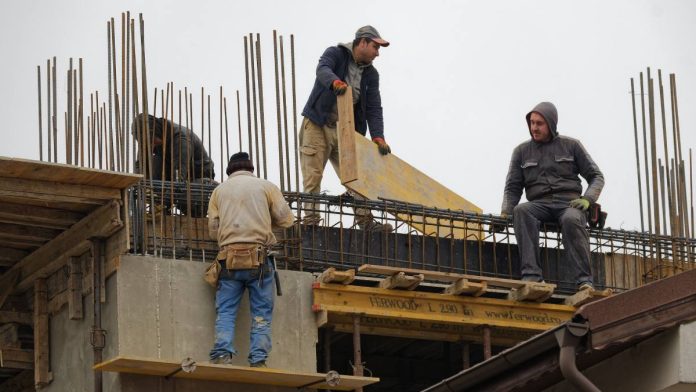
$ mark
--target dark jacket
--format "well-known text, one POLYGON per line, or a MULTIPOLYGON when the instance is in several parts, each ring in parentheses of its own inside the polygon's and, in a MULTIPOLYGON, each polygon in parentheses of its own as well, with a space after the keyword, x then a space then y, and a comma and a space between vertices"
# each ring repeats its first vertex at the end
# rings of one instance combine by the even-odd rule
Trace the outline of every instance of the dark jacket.
MULTIPOLYGON (((327 120, 336 103, 336 97, 331 88, 332 82, 338 79, 344 81, 348 70, 349 61, 354 61, 350 50, 342 46, 328 47, 321 57, 317 66, 315 83, 308 100, 301 114, 322 127, 327 124, 327 120)), ((360 86, 360 96, 358 102, 354 106, 354 119, 356 131, 365 136, 368 128, 372 138, 379 137, 384 139, 383 110, 381 104, 381 97, 379 89, 379 75, 374 66, 370 65, 363 70, 360 86)))
POLYGON ((556 130, 557 122, 557 113, 555 107, 549 103, 543 103, 536 106, 527 116, 528 126, 531 113, 535 111, 544 117, 551 131, 551 140, 544 143, 538 143, 532 139, 517 146, 513 151, 506 180, 501 212, 511 216, 514 207, 518 204, 524 188, 527 200, 531 201, 550 195, 565 194, 569 197, 575 198, 580 197, 582 190, 580 175, 588 182, 588 187, 583 196, 592 203, 596 202, 604 185, 604 179, 603 174, 579 141, 570 137, 560 136, 556 130))
MULTIPOLYGON (((150 126, 154 123, 154 133, 168 144, 165 149, 164 144, 154 148, 152 154, 153 180, 171 180, 174 173, 175 180, 184 181, 191 181, 201 178, 208 178, 213 179, 215 175, 212 161, 199 137, 189 129, 167 120, 153 117, 150 126), (161 176, 164 166, 164 177, 161 176)), ((139 138, 138 126, 133 126, 133 133, 135 140, 139 138)), ((139 167, 140 152, 138 152, 135 169, 138 173, 139 167)), ((137 120, 133 124, 139 124, 137 120)), ((139 143, 139 149, 143 146, 139 143)))

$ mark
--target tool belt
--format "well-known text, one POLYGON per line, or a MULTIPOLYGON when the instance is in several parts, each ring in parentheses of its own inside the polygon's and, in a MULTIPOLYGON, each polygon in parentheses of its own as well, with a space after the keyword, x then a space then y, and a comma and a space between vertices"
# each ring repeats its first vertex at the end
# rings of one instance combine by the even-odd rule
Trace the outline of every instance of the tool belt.
POLYGON ((216 258, 221 264, 224 260, 226 270, 256 269, 265 262, 267 254, 267 248, 262 245, 254 243, 236 243, 232 244, 229 244, 222 247, 216 258))

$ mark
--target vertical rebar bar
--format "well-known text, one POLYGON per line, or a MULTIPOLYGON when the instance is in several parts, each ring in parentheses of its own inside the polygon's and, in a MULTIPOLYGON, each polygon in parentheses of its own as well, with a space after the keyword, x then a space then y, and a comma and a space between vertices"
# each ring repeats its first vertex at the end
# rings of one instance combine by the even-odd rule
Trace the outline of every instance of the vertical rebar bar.
MULTIPOLYGON (((111 29, 110 34, 113 82, 113 106, 112 110, 114 111, 114 121, 115 147, 111 147, 115 156, 112 170, 120 171, 121 169, 120 161, 121 149, 121 130, 120 107, 118 91, 117 64, 116 50, 115 33, 115 22, 113 16, 111 19, 111 29)), ((112 141, 112 146, 114 142, 112 141)))
MULTIPOLYGON (((225 159, 222 157, 225 157, 223 146, 223 88, 221 85, 219 89, 220 94, 219 105, 220 105, 219 110, 220 142, 220 155, 221 159, 220 164, 221 171, 220 172, 220 176, 221 182, 225 181, 224 180, 224 175, 225 171, 223 166, 225 159)), ((229 159, 229 157, 226 158, 229 159)))
MULTIPOLYGON (((647 71, 648 79, 649 119, 651 144, 652 184, 653 207, 655 234, 661 234, 659 211, 657 168, 656 134, 655 115, 654 90, 654 85, 653 80, 650 76, 650 67, 647 71)), ((662 278, 661 261, 661 248, 658 241, 658 245, 656 249, 658 261, 658 277, 662 278)))
POLYGON ((42 113, 41 85, 41 70, 40 65, 37 65, 37 75, 38 97, 38 114, 39 136, 39 155, 40 161, 43 161, 43 130, 42 124, 43 120, 42 113))
POLYGON ((282 128, 281 115, 280 90, 280 85, 278 53, 277 34, 276 30, 273 30, 274 65, 275 71, 275 86, 277 123, 278 139, 278 159, 279 167, 280 187, 281 191, 285 191, 285 184, 284 173, 282 128))
POLYGON ((640 165, 639 146, 637 125, 636 108, 635 99, 634 80, 635 79, 631 78, 631 86, 632 108, 634 131, 635 151, 638 188, 639 205, 641 228, 641 232, 645 232, 643 211, 642 190, 641 182, 640 165))
POLYGON ((225 137, 225 146, 226 156, 231 156, 229 149, 229 134, 228 123, 227 108, 227 104, 226 97, 224 97, 223 100, 224 119, 225 137))
MULTIPOLYGON (((126 164, 126 172, 130 172, 131 160, 130 162, 131 142, 131 130, 132 128, 130 122, 130 104, 131 100, 130 96, 131 92, 130 83, 131 61, 130 59, 131 53, 132 40, 131 31, 129 27, 131 23, 130 11, 126 11, 126 51, 125 55, 126 59, 125 64, 125 105, 123 110, 125 114, 125 123, 128 129, 125 133, 125 146, 126 154, 125 158, 126 164)), ((132 143, 132 156, 134 160, 136 159, 135 142, 134 140, 132 143)))
POLYGON ((47 120, 46 124, 47 142, 47 161, 50 162, 52 161, 52 154, 51 147, 52 141, 51 132, 51 72, 50 59, 48 59, 46 64, 47 76, 47 83, 46 94, 47 102, 46 106, 47 120))
POLYGON ((248 45, 247 38, 245 35, 244 40, 245 71, 246 98, 247 118, 248 142, 248 154, 250 155, 250 159, 253 163, 255 155, 253 151, 252 140, 253 142, 252 135, 251 112, 250 94, 249 77, 250 79, 249 70, 249 64, 248 45))
POLYGON ((54 55, 53 59, 52 72, 52 76, 53 90, 52 88, 53 98, 52 102, 53 106, 53 116, 52 120, 53 134, 53 162, 57 162, 57 137, 58 133, 57 128, 57 89, 56 87, 57 83, 56 62, 56 58, 54 55))
POLYGON ((650 190, 648 152, 648 147, 646 123, 645 112, 645 97, 643 79, 643 74, 641 71, 640 76, 641 107, 642 120, 643 140, 644 157, 645 179, 647 202, 648 230, 649 234, 653 232, 652 217, 651 195, 650 190))
POLYGON ((249 58, 251 66, 251 75, 252 97, 253 108, 254 128, 254 143, 256 162, 256 172, 257 178, 261 176, 260 148, 258 123, 257 100, 256 84, 257 86, 256 75, 255 57, 254 55, 255 47, 252 32, 249 35, 249 58))
MULTIPOLYGON (((210 94, 207 95, 207 99, 208 129, 208 150, 212 160, 212 151, 211 142, 212 138, 211 127, 211 98, 210 94)), ((211 162, 210 169, 209 178, 214 179, 213 173, 214 169, 214 163, 211 162)), ((225 158, 221 157, 220 159, 222 160, 224 165, 225 158)), ((222 171, 221 173, 221 179, 222 177, 222 171)))
POLYGON ((121 119, 120 121, 122 126, 121 135, 121 152, 122 152, 120 165, 123 172, 128 172, 129 170, 127 165, 128 155, 127 137, 129 125, 126 119, 128 108, 126 101, 126 97, 127 93, 126 88, 127 84, 126 79, 127 70, 126 69, 126 46, 127 42, 126 35, 126 15, 122 11, 121 16, 121 65, 121 119))
POLYGON ((236 90, 237 109, 238 129, 238 136, 239 144, 238 142, 239 148, 239 152, 243 151, 242 135, 241 122, 241 114, 240 101, 240 97, 239 90, 236 90))
POLYGON ((282 105, 283 121, 285 144, 286 179, 288 185, 287 187, 288 191, 292 191, 291 178, 289 140, 288 122, 287 113, 286 81, 284 46, 282 34, 279 38, 280 50, 280 56, 282 88, 282 105))
POLYGON ((83 71, 83 59, 79 58, 78 62, 79 74, 79 136, 80 166, 85 166, 84 157, 84 150, 85 146, 84 139, 84 94, 83 71))
MULTIPOLYGON (((291 34, 291 75, 292 87, 291 85, 292 93, 292 104, 293 122, 294 130, 295 162, 295 177, 297 189, 298 193, 301 189, 299 183, 299 147, 298 143, 297 120, 296 85, 295 59, 294 40, 294 35, 291 34)), ((298 208, 298 220, 300 216, 300 208, 298 208)))
POLYGON ((266 143, 265 120, 263 90, 262 64, 261 57, 260 34, 257 33, 256 42, 256 51, 257 69, 259 100, 259 115, 261 127, 261 134, 263 170, 263 178, 268 180, 267 169, 266 143))
MULTIPOLYGON (((669 166, 669 159, 667 135, 664 98, 664 90, 662 80, 661 70, 658 68, 658 78, 661 112, 661 116, 663 132, 663 145, 664 149, 665 165, 669 166)), ((669 198, 668 207, 669 205, 670 227, 670 232, 673 236, 675 231, 674 222, 674 213, 672 196, 672 192, 669 181, 667 181, 667 194, 669 198)), ((667 233, 667 224, 665 223, 664 192, 662 192, 663 204, 663 223, 665 234, 667 233)), ((661 184, 664 184, 664 180, 661 179, 661 184)), ((662 176, 662 168, 660 168, 660 173, 662 176)))
POLYGON ((67 104, 66 123, 65 136, 66 134, 65 146, 66 150, 65 154, 66 160, 66 164, 72 164, 72 152, 70 147, 72 143, 72 92, 73 94, 72 87, 73 83, 72 82, 73 59, 71 57, 69 60, 69 69, 67 72, 67 90, 66 88, 67 96, 67 104))

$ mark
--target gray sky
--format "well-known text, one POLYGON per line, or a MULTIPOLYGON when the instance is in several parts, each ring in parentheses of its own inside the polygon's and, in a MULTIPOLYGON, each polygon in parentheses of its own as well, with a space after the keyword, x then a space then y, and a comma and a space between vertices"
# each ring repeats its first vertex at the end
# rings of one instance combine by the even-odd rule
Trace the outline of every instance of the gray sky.
MULTIPOLYGON (((105 25, 109 17, 117 18, 119 29, 121 11, 145 14, 148 81, 151 90, 173 80, 176 88, 188 87, 194 91, 194 117, 199 118, 201 85, 217 99, 217 88, 223 84, 228 100, 230 130, 235 130, 234 89, 244 93, 243 36, 249 32, 262 33, 267 131, 276 135, 272 53, 272 29, 287 37, 295 33, 298 111, 303 107, 312 85, 316 61, 327 46, 351 40, 357 27, 372 23, 392 45, 382 49, 374 65, 380 70, 386 138, 397 155, 490 213, 498 213, 511 150, 529 137, 523 117, 531 107, 544 99, 555 103, 559 111, 559 133, 580 139, 603 171, 607 182, 599 202, 610 212, 608 224, 615 228, 640 228, 629 80, 650 65, 657 79, 657 69, 677 74, 683 153, 696 146, 696 46, 696 2, 687 0, 623 1, 364 1, 344 2, 322 1, 116 1, 4 1, 0 4, 1 62, 0 117, 4 122, 0 155, 38 160, 38 130, 36 66, 45 67, 46 59, 57 55, 59 71, 65 71, 69 57, 84 57, 86 91, 107 92, 105 25)), ((344 192, 332 170, 327 168, 323 188, 334 194, 344 192)), ((59 108, 65 108, 65 77, 59 79, 59 108)), ((213 144, 213 158, 219 163, 219 149, 213 144)))

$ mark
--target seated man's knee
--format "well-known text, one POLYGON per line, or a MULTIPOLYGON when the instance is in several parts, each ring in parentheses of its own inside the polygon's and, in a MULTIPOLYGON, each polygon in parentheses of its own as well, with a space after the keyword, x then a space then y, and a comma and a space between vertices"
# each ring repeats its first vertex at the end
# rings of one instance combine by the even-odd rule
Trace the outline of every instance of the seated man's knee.
POLYGON ((530 214, 530 210, 531 204, 527 202, 528 203, 521 203, 514 207, 513 212, 513 216, 515 217, 519 217, 526 216, 530 214))
POLYGON ((586 224, 586 217, 585 212, 575 208, 567 208, 559 218, 559 223, 563 228, 570 227, 577 227, 584 228, 586 224))

